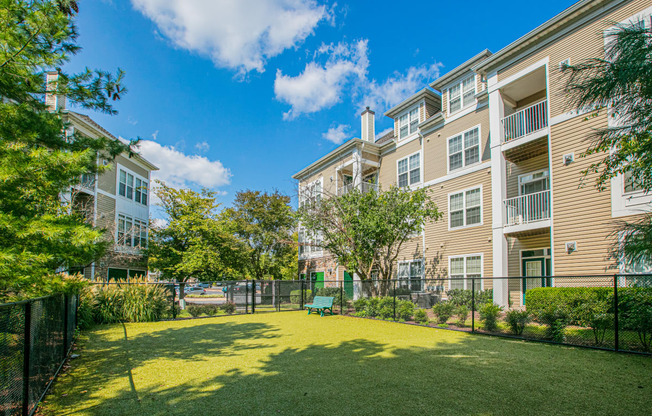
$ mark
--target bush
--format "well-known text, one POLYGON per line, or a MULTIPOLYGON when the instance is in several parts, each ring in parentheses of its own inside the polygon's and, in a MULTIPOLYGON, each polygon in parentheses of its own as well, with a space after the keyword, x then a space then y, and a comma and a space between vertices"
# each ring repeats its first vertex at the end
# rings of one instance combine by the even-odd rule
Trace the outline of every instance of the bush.
POLYGON ((414 314, 415 306, 411 301, 405 300, 399 301, 397 300, 396 310, 397 316, 400 320, 404 320, 407 321, 411 320, 414 314))
POLYGON ((497 331, 498 327, 497 323, 499 315, 503 308, 500 306, 492 303, 483 304, 479 309, 480 320, 484 323, 484 329, 487 331, 493 332, 497 331))
POLYGON ((445 302, 440 302, 435 304, 432 308, 438 323, 442 324, 447 322, 453 314, 454 310, 454 306, 451 302, 447 302, 443 301, 445 302))
POLYGON ((204 313, 209 316, 213 316, 217 315, 220 309, 221 308, 217 305, 213 304, 205 304, 204 307, 204 313))
POLYGON ((462 305, 458 307, 456 311, 457 319, 456 324, 460 327, 464 327, 468 318, 469 314, 469 310, 467 306, 462 305))
POLYGON ((365 308, 366 313, 370 317, 375 317, 379 315, 380 309, 379 305, 380 303, 380 298, 369 298, 367 301, 365 308))
POLYGON ((637 332, 641 344, 644 350, 649 352, 652 345, 652 290, 649 288, 628 288, 626 289, 619 289, 618 293, 619 297, 619 317, 621 321, 621 328, 624 329, 637 332))
POLYGON ((234 302, 230 301, 228 301, 221 305, 220 306, 221 309, 226 313, 230 315, 236 312, 236 305, 234 302))
POLYGON ((607 329, 611 328, 614 321, 614 314, 609 312, 609 306, 606 301, 600 300, 592 300, 579 307, 576 312, 578 316, 581 325, 591 328, 593 332, 596 345, 601 345, 604 341, 605 334, 607 329))
POLYGON ((161 285, 139 284, 119 285, 123 292, 123 297, 122 312, 124 320, 130 322, 149 322, 161 320, 170 304, 166 288, 161 285))
MULTIPOLYGON (((294 290, 290 292, 290 303, 295 304, 299 304, 301 301, 301 290, 294 290)), ((312 294, 312 290, 304 290, 304 296, 303 298, 305 304, 307 300, 307 299, 311 298, 312 294)))
POLYGON ((121 322, 123 319, 122 309, 123 299, 123 293, 117 285, 108 285, 106 286, 96 286, 93 292, 93 299, 92 303, 93 311, 93 319, 95 322, 100 324, 121 322))
POLYGON ((419 323, 424 325, 429 323, 429 319, 427 313, 425 309, 417 309, 414 313, 414 318, 415 322, 419 323))
POLYGON ((551 324, 554 320, 561 319, 566 320, 568 324, 577 325, 581 325, 582 317, 586 314, 585 307, 586 304, 596 305, 601 302, 605 302, 608 304, 613 304, 613 289, 605 287, 548 287, 544 288, 536 288, 527 290, 525 295, 526 301, 526 308, 536 320, 543 324, 551 324))
POLYGON ((198 317, 204 313, 204 310, 203 305, 195 304, 187 304, 186 309, 187 312, 193 317, 198 317))
MULTIPOLYGON (((472 290, 468 289, 453 289, 446 292, 449 302, 457 307, 462 306, 466 306, 470 310, 472 307, 471 303, 472 301, 472 290)), ((484 304, 493 302, 493 289, 487 289, 487 290, 475 292, 475 309, 484 304)))
POLYGON ((357 312, 360 312, 366 309, 367 303, 367 299, 363 298, 362 298, 355 300, 353 303, 354 310, 357 312))
POLYGON ((338 308, 342 304, 346 304, 347 300, 346 293, 338 287, 325 287, 323 288, 315 288, 314 295, 319 296, 334 297, 333 304, 333 308, 338 308))
POLYGON ((521 335, 523 332, 526 326, 531 320, 530 312, 523 310, 524 311, 514 309, 508 311, 505 316, 508 324, 512 333, 516 335, 521 335))

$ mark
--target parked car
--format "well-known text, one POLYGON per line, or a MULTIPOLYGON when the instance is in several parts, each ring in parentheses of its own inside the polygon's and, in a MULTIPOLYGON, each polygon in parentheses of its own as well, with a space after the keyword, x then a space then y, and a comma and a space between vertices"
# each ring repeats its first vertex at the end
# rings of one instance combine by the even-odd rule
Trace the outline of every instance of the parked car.
POLYGON ((206 288, 210 288, 211 286, 211 284, 209 283, 201 283, 197 284, 197 287, 206 288))
MULTIPOLYGON (((196 286, 187 286, 183 289, 185 294, 202 295, 206 294, 206 292, 204 288, 196 286)), ((176 292, 178 296, 179 293, 179 287, 176 287, 176 292)))

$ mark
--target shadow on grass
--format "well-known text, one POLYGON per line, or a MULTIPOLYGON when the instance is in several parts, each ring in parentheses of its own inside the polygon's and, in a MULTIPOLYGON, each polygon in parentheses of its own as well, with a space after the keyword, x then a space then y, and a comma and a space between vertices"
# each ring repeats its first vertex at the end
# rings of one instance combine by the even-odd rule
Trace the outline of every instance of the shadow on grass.
POLYGON ((90 341, 100 345, 75 373, 69 395, 59 398, 52 414, 129 415, 268 415, 311 415, 520 414, 647 414, 649 398, 652 394, 652 360, 645 357, 621 356, 609 353, 458 334, 447 342, 438 330, 414 328, 433 340, 425 347, 398 348, 390 343, 358 339, 328 345, 314 344, 271 352, 275 339, 282 336, 276 327, 260 323, 210 322, 192 326, 140 333, 125 339, 107 339, 103 334, 90 341), (190 374, 177 367, 147 373, 147 382, 134 382, 132 375, 148 362, 159 358, 204 363, 208 368, 201 374, 190 374), (129 377, 129 383, 111 384, 115 379, 129 377), (232 366, 225 369, 223 357, 232 366))

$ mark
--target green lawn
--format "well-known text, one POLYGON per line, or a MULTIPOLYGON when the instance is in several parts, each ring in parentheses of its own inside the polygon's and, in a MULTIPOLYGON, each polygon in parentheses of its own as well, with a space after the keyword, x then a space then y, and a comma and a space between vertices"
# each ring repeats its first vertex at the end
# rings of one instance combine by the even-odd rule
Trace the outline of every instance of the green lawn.
POLYGON ((428 415, 434 414, 515 415, 555 414, 622 415, 650 414, 652 391, 652 358, 513 340, 350 317, 308 315, 304 312, 283 312, 152 323, 103 326, 85 334, 81 343, 81 357, 72 361, 70 369, 57 380, 42 409, 45 415, 428 415))

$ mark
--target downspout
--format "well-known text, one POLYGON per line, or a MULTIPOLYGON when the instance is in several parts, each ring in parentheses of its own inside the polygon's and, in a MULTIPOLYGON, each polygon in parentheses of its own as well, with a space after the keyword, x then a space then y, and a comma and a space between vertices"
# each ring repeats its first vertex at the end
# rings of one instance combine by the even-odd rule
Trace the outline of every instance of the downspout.
MULTIPOLYGON (((423 163, 425 159, 425 139, 423 135, 419 129, 418 134, 420 138, 421 144, 421 160, 420 160, 422 168, 422 184, 425 184, 425 163, 423 163)), ((424 222, 422 233, 422 275, 425 280, 425 272, 426 250, 425 225, 424 222)))

